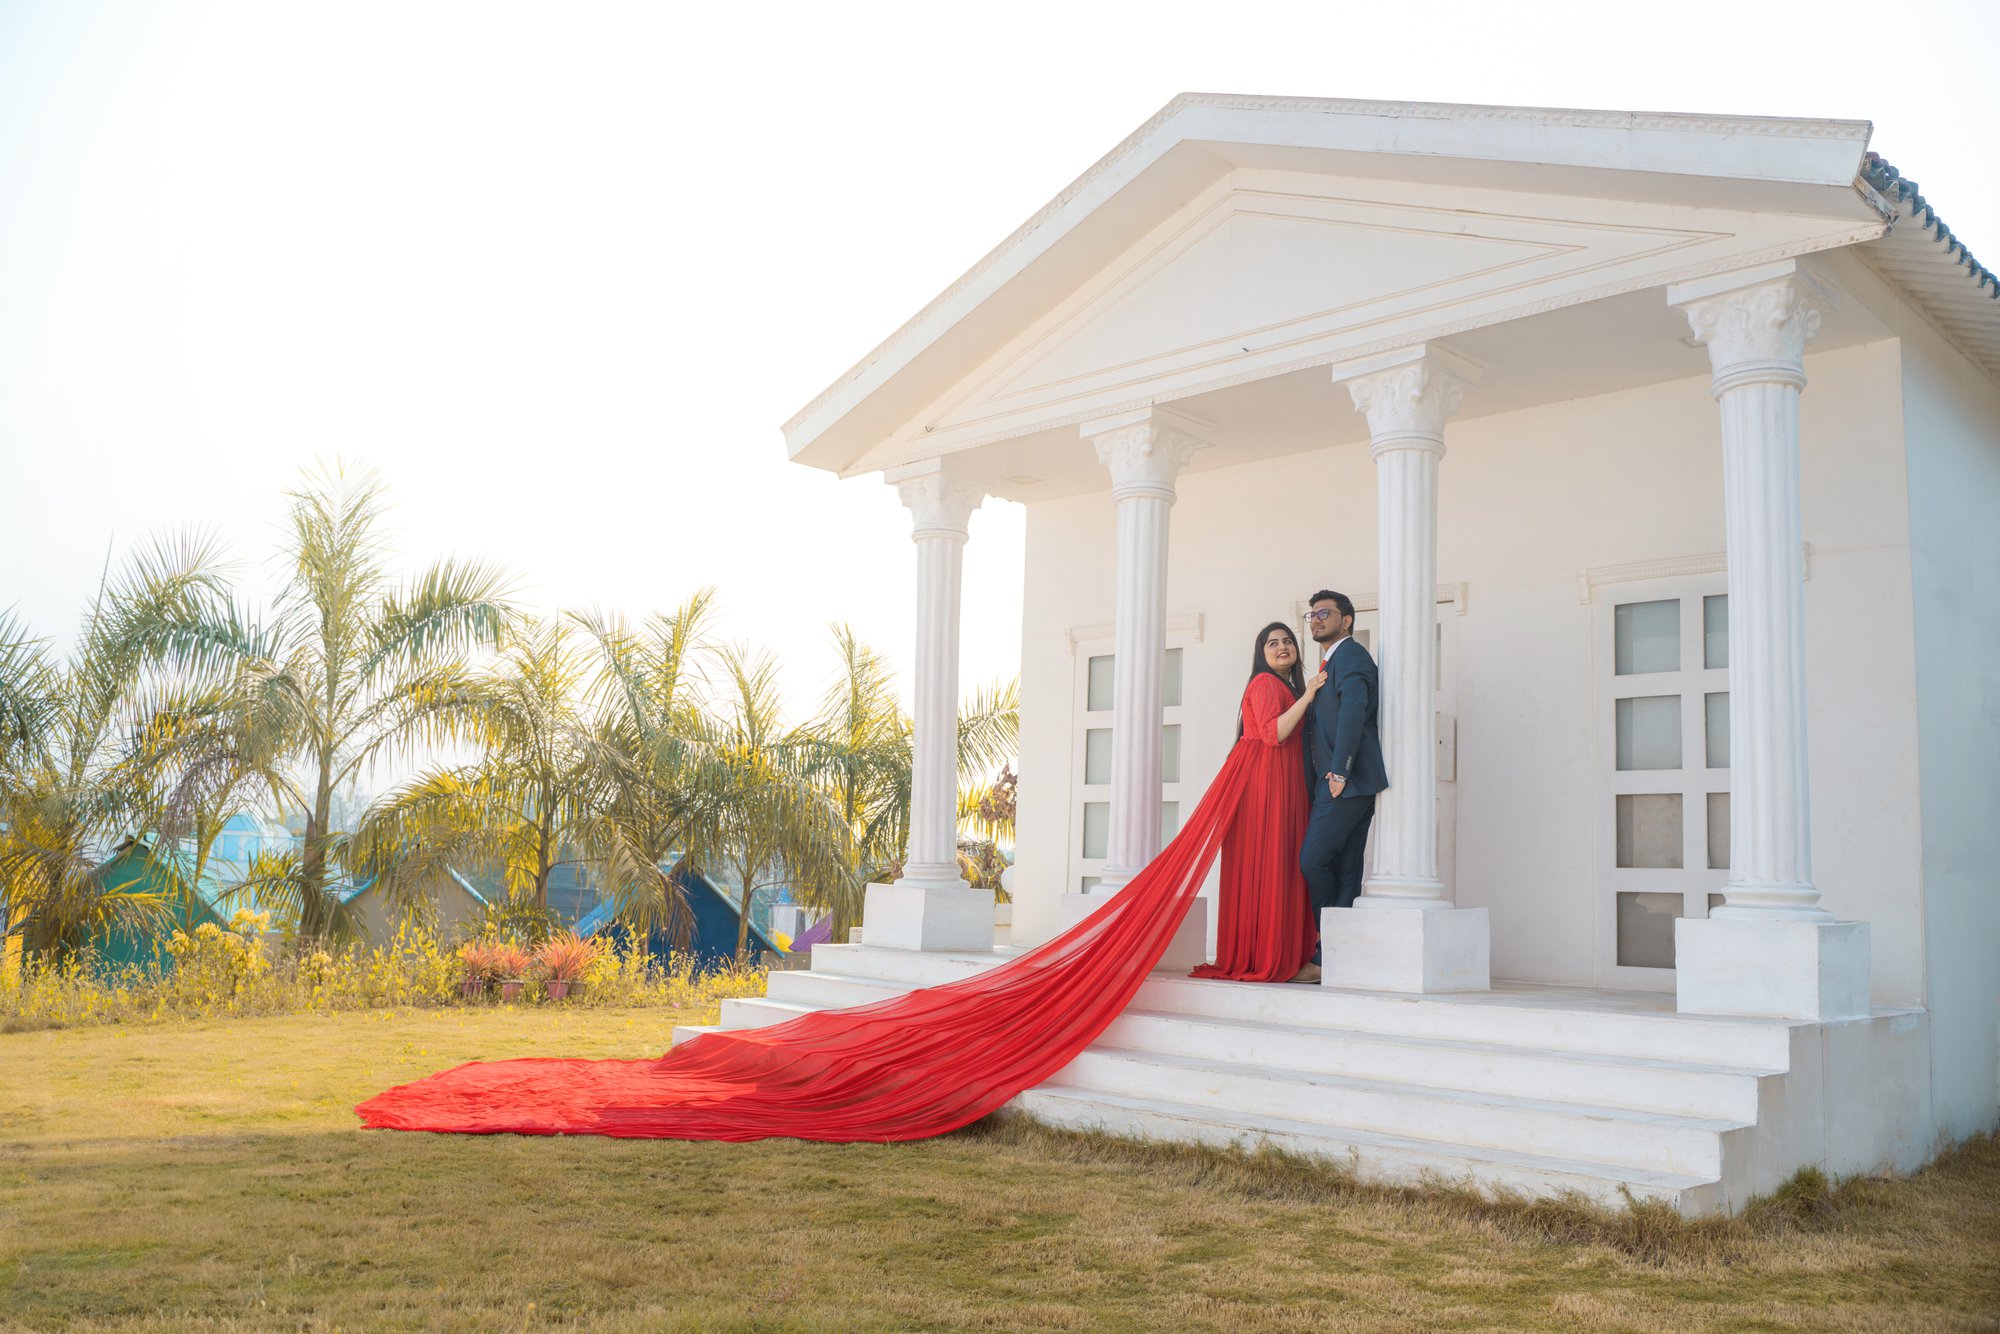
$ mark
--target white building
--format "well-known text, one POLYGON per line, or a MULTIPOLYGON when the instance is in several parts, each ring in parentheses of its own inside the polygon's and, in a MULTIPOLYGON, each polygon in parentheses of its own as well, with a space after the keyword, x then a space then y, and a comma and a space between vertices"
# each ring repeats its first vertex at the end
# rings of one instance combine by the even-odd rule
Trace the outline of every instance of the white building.
POLYGON ((1528 1188, 1655 1194, 1691 1211, 1735 1207, 1802 1165, 1905 1168, 1996 1120, 1996 999, 2000 984, 2000 287, 1868 145, 1867 123, 1188 95, 1175 99, 791 421, 785 435, 796 462, 897 484, 914 514, 919 553, 918 770, 908 881, 872 892, 862 945, 824 947, 767 1002, 733 1003, 724 1023, 749 1024, 987 967, 988 900, 956 882, 949 815, 959 551, 983 495, 1027 506, 1016 939, 1043 940, 1152 855, 1226 755, 1254 632, 1326 585, 1353 595, 1383 672, 1383 737, 1392 785, 1377 809, 1364 905, 1330 915, 1327 985, 1259 987, 1158 976, 1095 1049, 1020 1106, 1063 1123, 1216 1140, 1260 1138, 1345 1158, 1387 1178, 1439 1171, 1528 1188))

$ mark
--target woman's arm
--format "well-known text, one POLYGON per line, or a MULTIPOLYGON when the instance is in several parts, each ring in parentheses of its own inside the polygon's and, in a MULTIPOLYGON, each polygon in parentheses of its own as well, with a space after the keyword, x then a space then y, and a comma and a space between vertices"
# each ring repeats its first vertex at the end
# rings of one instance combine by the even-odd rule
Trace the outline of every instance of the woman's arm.
POLYGON ((1246 690, 1242 710, 1245 737, 1254 737, 1264 745, 1275 747, 1283 743, 1296 730, 1308 704, 1324 680, 1323 673, 1308 682, 1306 693, 1296 700, 1292 699, 1289 689, 1275 677, 1261 673, 1253 678, 1246 690))

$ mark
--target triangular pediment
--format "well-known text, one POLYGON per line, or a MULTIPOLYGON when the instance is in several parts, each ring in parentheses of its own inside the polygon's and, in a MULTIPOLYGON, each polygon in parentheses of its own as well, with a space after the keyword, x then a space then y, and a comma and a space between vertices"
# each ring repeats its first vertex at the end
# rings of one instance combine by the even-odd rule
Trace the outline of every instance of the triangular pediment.
POLYGON ((1550 280, 1698 244, 1712 235, 1695 229, 1590 224, 1540 217, 1481 214, 1356 198, 1237 188, 1155 234, 1075 293, 1060 309, 963 387, 961 395, 934 418, 937 430, 976 430, 980 423, 1058 403, 1138 392, 1151 383, 1226 377, 1237 366, 1265 365, 1291 348, 1323 347, 1329 338, 1365 342, 1372 331, 1550 280))

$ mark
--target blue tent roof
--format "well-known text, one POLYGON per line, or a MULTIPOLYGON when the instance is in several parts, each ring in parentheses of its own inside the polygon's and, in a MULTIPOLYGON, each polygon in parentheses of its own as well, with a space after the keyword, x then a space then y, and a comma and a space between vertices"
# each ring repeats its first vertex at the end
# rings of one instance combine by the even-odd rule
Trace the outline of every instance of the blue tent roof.
MULTIPOLYGON (((676 869, 670 872, 685 891, 695 924, 691 951, 699 964, 722 964, 734 957, 739 919, 738 910, 725 893, 705 877, 676 869)), ((606 899, 588 912, 575 926, 578 936, 602 935, 622 940, 630 936, 627 928, 615 919, 615 904, 606 899)), ((747 946, 752 952, 776 951, 776 947, 753 920, 747 936, 747 946)), ((665 959, 672 951, 665 932, 655 930, 645 943, 648 954, 665 959)))

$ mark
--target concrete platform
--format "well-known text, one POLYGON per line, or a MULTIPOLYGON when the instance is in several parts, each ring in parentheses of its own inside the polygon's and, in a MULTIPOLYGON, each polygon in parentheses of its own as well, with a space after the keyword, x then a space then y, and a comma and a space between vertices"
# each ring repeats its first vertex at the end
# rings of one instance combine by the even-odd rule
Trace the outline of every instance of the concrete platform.
MULTIPOLYGON (((1660 1200, 1689 1215, 1736 1210, 1807 1164, 1837 1173, 1914 1169, 1932 1150, 1924 1011, 1877 1010, 1864 1017, 1825 1022, 1677 1013, 1673 994, 1497 983, 1491 991, 1427 996, 1309 984, 1245 984, 1154 974, 1096 1043, 1041 1087, 1019 1095, 1008 1109, 1055 1125, 1207 1144, 1271 1145, 1348 1164, 1365 1179, 1399 1182, 1445 1180, 1526 1195, 1576 1192, 1617 1207, 1626 1197, 1660 1200)), ((952 954, 827 944, 813 949, 813 968, 772 974, 767 997, 724 1001, 719 1028, 761 1027, 829 1007, 863 1004, 974 975, 1020 952, 1010 948, 952 954)), ((677 1028, 676 1042, 711 1029, 677 1028)))

